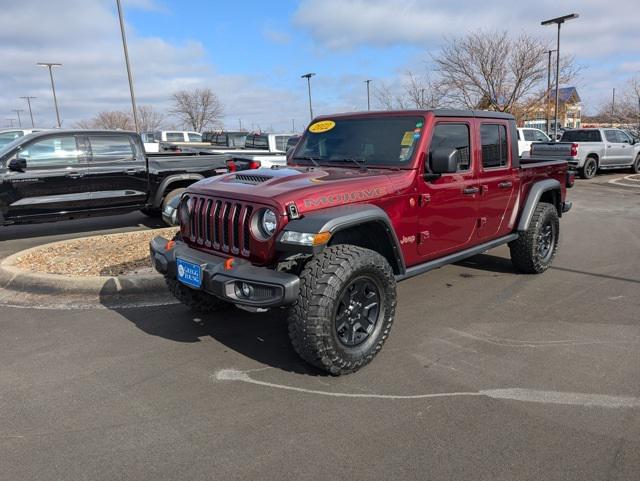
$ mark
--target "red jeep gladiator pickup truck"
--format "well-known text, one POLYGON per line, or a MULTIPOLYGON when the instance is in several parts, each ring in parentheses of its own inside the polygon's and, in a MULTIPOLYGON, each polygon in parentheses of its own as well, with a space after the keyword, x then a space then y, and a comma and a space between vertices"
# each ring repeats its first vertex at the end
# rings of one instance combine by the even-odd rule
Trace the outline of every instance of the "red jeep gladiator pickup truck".
POLYGON ((565 161, 536 159, 529 163, 519 158, 516 125, 512 115, 492 112, 448 110, 351 113, 317 118, 310 124, 284 167, 231 173, 197 182, 186 189, 179 205, 180 234, 171 241, 158 237, 151 242, 151 257, 156 269, 163 274, 173 295, 187 306, 208 312, 232 304, 255 312, 274 307, 288 307, 288 331, 294 348, 304 360, 335 375, 354 372, 371 361, 388 337, 394 319, 396 304, 396 282, 483 252, 502 244, 509 244, 513 265, 523 273, 543 273, 550 265, 558 249, 559 219, 572 205, 565 201, 566 189, 574 181, 565 161))

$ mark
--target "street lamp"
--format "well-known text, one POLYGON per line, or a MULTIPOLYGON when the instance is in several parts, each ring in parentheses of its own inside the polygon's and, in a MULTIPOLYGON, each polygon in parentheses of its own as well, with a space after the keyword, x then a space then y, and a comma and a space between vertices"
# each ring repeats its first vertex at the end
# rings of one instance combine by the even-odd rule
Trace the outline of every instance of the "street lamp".
POLYGON ((310 115, 310 119, 312 122, 313 118, 313 114, 312 105, 311 95, 310 78, 315 75, 317 75, 314 73, 309 73, 302 75, 301 78, 305 78, 307 79, 308 87, 309 107, 310 115))
POLYGON ((558 129, 558 119, 559 97, 558 93, 559 87, 560 50, 560 35, 561 25, 566 21, 578 18, 578 14, 573 13, 573 14, 566 15, 541 22, 542 26, 557 24, 556 71, 555 99, 554 122, 555 123, 554 130, 554 140, 557 139, 558 129))
POLYGON ((126 39, 125 29, 121 4, 120 0, 116 0, 120 26, 123 46, 126 67, 128 78, 133 114, 133 118, 136 132, 140 132, 139 128, 136 104, 134 92, 133 82, 129 59, 127 46, 126 39))
POLYGON ((52 67, 57 66, 62 66, 62 64, 60 63, 41 62, 36 64, 40 66, 48 67, 50 75, 52 89, 55 109, 56 113, 57 121, 58 128, 61 128, 61 124, 58 106, 53 77, 52 71, 52 67))
POLYGON ((21 120, 20 113, 25 111, 22 109, 12 109, 12 111, 16 113, 18 118, 18 123, 20 128, 22 127, 21 122, 21 120))
POLYGON ((367 109, 369 112, 370 108, 370 83, 372 80, 370 79, 368 79, 364 81, 366 83, 367 87, 367 109))
POLYGON ((546 119, 546 131, 548 135, 550 133, 550 129, 549 106, 550 101, 551 79, 551 56, 553 52, 558 52, 554 49, 546 52, 548 55, 548 70, 547 68, 548 77, 546 99, 545 113, 546 119))
POLYGON ((35 99, 38 97, 30 96, 22 96, 18 98, 26 99, 27 102, 30 115, 31 122, 32 128, 35 127, 34 122, 31 105, 31 99, 35 99))

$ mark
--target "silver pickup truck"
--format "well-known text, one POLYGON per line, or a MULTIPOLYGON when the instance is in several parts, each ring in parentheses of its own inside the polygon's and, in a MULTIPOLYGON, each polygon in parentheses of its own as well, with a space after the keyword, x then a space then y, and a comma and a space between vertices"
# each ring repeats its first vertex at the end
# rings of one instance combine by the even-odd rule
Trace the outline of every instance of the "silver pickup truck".
POLYGON ((579 175, 585 179, 593 178, 599 170, 623 168, 631 168, 634 173, 640 173, 640 145, 625 132, 619 129, 611 128, 584 128, 565 131, 559 142, 550 142, 532 143, 531 148, 531 157, 557 157, 568 161, 569 165, 578 170, 579 175))

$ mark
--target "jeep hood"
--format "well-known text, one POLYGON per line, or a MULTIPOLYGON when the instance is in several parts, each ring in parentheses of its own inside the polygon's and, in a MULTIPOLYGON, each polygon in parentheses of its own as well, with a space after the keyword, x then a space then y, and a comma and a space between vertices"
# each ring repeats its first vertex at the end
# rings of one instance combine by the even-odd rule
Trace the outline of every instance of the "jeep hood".
POLYGON ((287 167, 289 168, 247 170, 201 180, 189 187, 189 191, 200 194, 276 206, 283 215, 286 204, 295 203, 300 213, 358 202, 365 202, 397 193, 410 185, 414 174, 412 170, 368 169, 333 167, 287 167))

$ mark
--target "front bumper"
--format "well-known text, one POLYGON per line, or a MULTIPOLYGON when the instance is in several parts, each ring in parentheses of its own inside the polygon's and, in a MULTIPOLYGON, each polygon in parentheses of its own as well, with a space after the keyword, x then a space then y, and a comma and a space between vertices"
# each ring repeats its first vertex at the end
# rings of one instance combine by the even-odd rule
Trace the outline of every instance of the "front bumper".
MULTIPOLYGON (((175 263, 177 258, 200 265, 202 270, 202 279, 201 290, 231 303, 243 306, 258 307, 277 307, 291 304, 297 299, 299 290, 299 278, 293 274, 277 271, 263 267, 256 267, 246 260, 234 258, 232 267, 225 263, 229 258, 201 252, 191 248, 181 241, 175 241, 173 248, 168 248, 168 240, 161 237, 155 237, 150 244, 151 260, 156 270, 163 275, 172 279, 176 279, 177 268, 175 263), (243 295, 241 287, 243 283, 251 286, 251 296, 243 295)), ((185 287, 196 289, 190 286, 185 287)))

